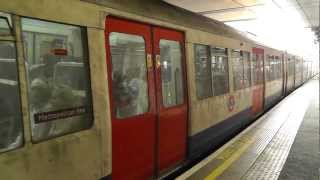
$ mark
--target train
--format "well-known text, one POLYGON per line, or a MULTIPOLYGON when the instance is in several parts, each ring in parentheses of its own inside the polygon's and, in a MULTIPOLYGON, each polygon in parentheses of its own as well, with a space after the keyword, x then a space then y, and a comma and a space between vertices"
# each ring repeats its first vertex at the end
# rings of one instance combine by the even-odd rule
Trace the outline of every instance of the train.
POLYGON ((175 173, 200 159, 233 137, 266 111, 317 74, 316 65, 309 59, 262 45, 248 38, 240 32, 222 23, 171 5, 159 0, 41 0, 9 0, 0 0, 0 15, 0 179, 9 180, 25 179, 30 180, 59 180, 161 179, 175 173))

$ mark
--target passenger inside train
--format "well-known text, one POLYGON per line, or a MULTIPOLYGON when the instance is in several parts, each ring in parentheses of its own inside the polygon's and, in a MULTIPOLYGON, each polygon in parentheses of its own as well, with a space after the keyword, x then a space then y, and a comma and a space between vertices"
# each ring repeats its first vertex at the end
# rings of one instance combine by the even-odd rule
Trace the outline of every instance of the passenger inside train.
POLYGON ((112 74, 112 81, 113 87, 112 91, 115 101, 115 105, 114 103, 117 118, 122 119, 136 115, 142 114, 148 111, 148 95, 146 67, 145 47, 143 38, 133 35, 129 35, 121 33, 112 33, 109 38, 111 49, 113 71, 112 74))
POLYGON ((63 25, 54 23, 28 19, 22 19, 22 25, 28 68, 28 83, 30 83, 30 102, 32 126, 32 131, 35 141, 46 139, 59 135, 88 127, 91 123, 90 118, 87 117, 91 107, 87 107, 87 103, 91 101, 89 92, 90 86, 88 82, 88 73, 86 52, 83 52, 82 35, 84 33, 81 28, 68 25, 63 25))

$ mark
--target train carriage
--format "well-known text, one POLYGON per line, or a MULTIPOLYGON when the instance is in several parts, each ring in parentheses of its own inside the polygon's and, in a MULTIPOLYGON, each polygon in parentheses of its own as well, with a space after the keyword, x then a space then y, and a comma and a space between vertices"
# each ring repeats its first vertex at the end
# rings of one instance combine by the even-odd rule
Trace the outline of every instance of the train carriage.
POLYGON ((264 66, 265 70, 265 108, 269 108, 270 107, 280 100, 281 97, 283 92, 283 67, 282 52, 280 51, 275 50, 267 48, 266 49, 266 58, 264 66))
POLYGON ((161 1, 123 0, 119 1, 71 0, 67 1, 57 0, 2 1, 0 8, 0 136, 0 178, 13 180, 18 179, 67 179, 140 179, 161 178, 173 173, 207 154, 231 138, 284 96, 302 83, 302 61, 295 60, 294 56, 259 44, 247 38, 239 32, 221 23, 167 4, 161 1))

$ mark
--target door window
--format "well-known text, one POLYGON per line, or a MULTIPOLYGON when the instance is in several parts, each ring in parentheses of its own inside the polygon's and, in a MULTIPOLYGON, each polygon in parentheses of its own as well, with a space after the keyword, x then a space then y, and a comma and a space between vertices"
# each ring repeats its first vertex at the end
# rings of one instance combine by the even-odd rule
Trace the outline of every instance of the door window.
POLYGON ((254 86, 259 84, 258 77, 260 72, 258 71, 260 70, 258 66, 259 66, 257 57, 258 55, 255 53, 253 53, 251 61, 251 65, 252 81, 252 85, 254 86))
POLYGON ((109 36, 112 66, 112 94, 114 105, 114 110, 117 118, 122 119, 142 114, 148 111, 148 89, 147 78, 146 55, 145 41, 144 41, 143 37, 136 35, 132 35, 121 33, 116 32, 112 32, 109 36))
POLYGON ((169 107, 181 104, 183 103, 183 94, 184 96, 183 87, 183 80, 181 58, 182 58, 181 54, 181 50, 180 43, 175 41, 169 40, 160 40, 160 50, 161 70, 162 90, 162 94, 163 104, 165 107, 169 107))
POLYGON ((251 86, 251 77, 250 62, 250 53, 245 51, 242 51, 243 58, 244 70, 244 74, 243 78, 244 76, 243 82, 244 80, 244 87, 246 88, 251 86))

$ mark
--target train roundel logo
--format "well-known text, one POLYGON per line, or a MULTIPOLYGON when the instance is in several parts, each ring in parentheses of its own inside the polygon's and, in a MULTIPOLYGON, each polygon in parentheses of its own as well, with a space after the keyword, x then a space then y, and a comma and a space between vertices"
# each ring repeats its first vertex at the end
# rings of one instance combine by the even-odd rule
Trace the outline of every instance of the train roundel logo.
POLYGON ((229 96, 228 105, 228 109, 230 112, 234 110, 235 104, 235 100, 234 96, 230 95, 232 96, 229 96))

